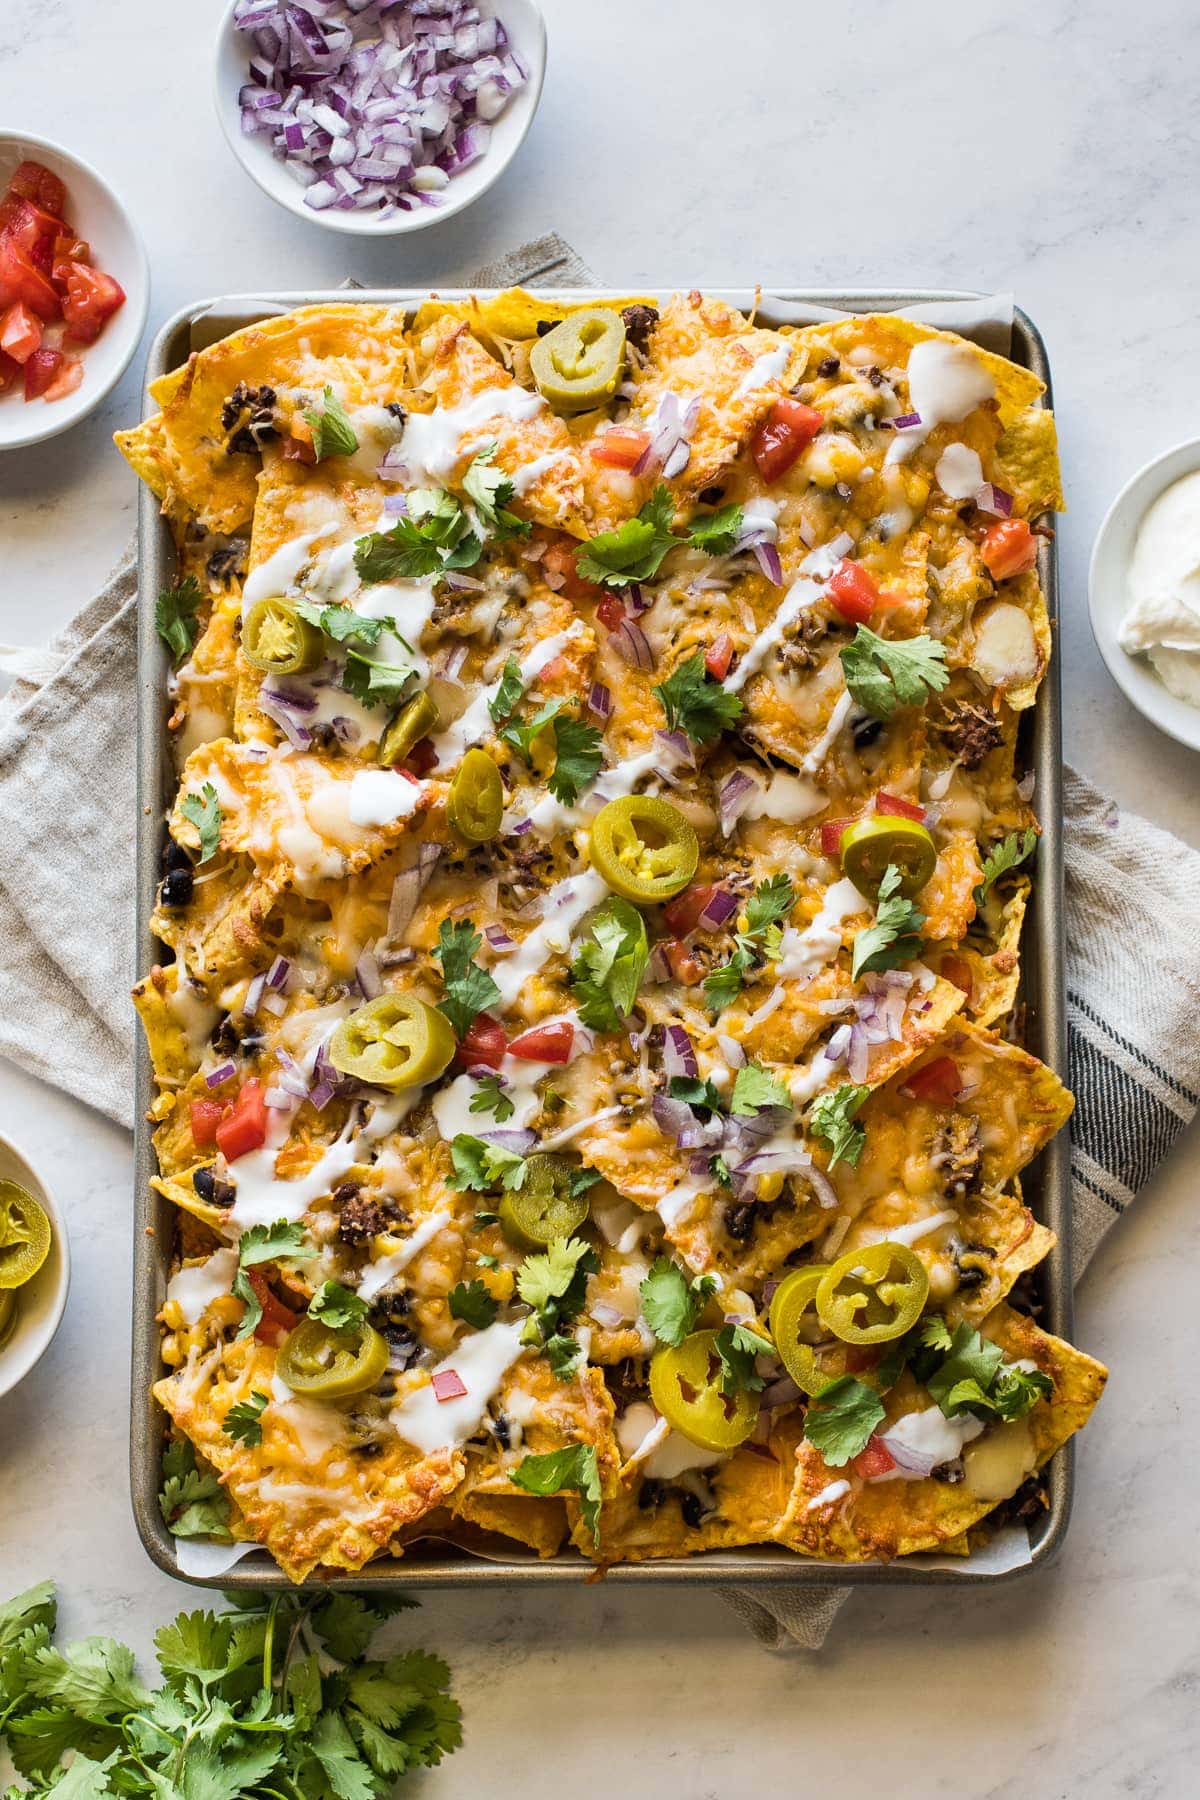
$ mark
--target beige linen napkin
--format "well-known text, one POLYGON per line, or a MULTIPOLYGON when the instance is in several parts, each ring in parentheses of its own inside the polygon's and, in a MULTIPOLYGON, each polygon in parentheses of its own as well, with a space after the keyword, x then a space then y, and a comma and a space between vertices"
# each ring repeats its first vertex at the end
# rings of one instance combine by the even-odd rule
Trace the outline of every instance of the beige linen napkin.
MULTIPOLYGON (((129 1002, 134 936, 135 575, 131 553, 89 604, 45 650, 0 649, 0 672, 16 676, 0 710, 0 1052, 126 1126, 132 1123, 132 1010, 129 1002)), ((1102 1238, 1153 1172, 1200 1103, 1200 1037, 1193 1026, 1200 1006, 1200 855, 1141 818, 1124 815, 1082 777, 1068 770, 1065 784, 1069 1079, 1078 1099, 1073 1146, 1074 1271, 1077 1279, 1102 1238)), ((778 1586, 721 1592, 759 1640, 771 1649, 819 1649, 849 1589, 778 1586)), ((568 244, 552 233, 477 272, 476 285, 586 285, 593 279, 568 244)))

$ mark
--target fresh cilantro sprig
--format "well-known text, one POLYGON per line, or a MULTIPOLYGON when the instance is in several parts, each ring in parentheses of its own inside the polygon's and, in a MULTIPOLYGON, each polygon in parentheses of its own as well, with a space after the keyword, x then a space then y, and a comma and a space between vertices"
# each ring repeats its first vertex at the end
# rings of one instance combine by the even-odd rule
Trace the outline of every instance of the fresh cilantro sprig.
POLYGON ((779 957, 781 938, 781 922, 789 916, 795 904, 796 892, 789 877, 781 872, 760 883, 745 907, 746 926, 735 935, 735 949, 730 959, 705 978, 703 990, 707 1005, 714 1012, 724 1011, 739 996, 746 977, 761 960, 775 960, 779 957))
POLYGON ((574 1490, 579 1496, 582 1515, 595 1547, 599 1547, 599 1528, 602 1499, 602 1490, 595 1445, 576 1444, 540 1455, 528 1455, 510 1473, 510 1478, 526 1492, 543 1497, 574 1490))
POLYGON ((912 1359, 912 1369, 947 1418, 969 1411, 977 1416, 997 1416, 1008 1422, 1021 1417, 1054 1390, 1050 1378, 1039 1370, 1027 1371, 1005 1361, 1003 1347, 984 1337, 966 1321, 961 1321, 950 1334, 943 1320, 938 1331, 929 1333, 912 1359))
POLYGON ((368 707, 394 707, 403 699, 416 673, 415 663, 387 663, 368 657, 351 644, 340 677, 340 686, 368 707))
POLYGON ((229 1531, 230 1501, 215 1472, 207 1467, 199 1469, 193 1447, 187 1438, 178 1438, 169 1443, 162 1457, 163 1485, 158 1497, 160 1510, 169 1531, 180 1538, 210 1537, 229 1542, 233 1534, 229 1531))
POLYGON ((358 1294, 331 1280, 327 1280, 316 1291, 309 1303, 308 1316, 326 1325, 333 1330, 344 1330, 361 1326, 369 1316, 370 1307, 358 1294))
POLYGON ((877 1391, 849 1375, 843 1375, 823 1387, 806 1411, 804 1437, 814 1445, 830 1468, 842 1467, 863 1450, 872 1434, 885 1417, 885 1409, 877 1391))
POLYGON ((693 547, 714 555, 727 555, 742 534, 744 526, 744 515, 742 505, 732 501, 706 515, 692 519, 688 535, 688 542, 693 547))
POLYGON ((355 641, 370 647, 375 645, 384 630, 397 631, 396 621, 392 618, 371 616, 358 613, 351 607, 317 601, 305 596, 297 596, 289 602, 299 617, 320 629, 325 636, 338 643, 355 641))
POLYGON ((500 999, 500 990, 490 973, 473 960, 482 943, 482 937, 470 922, 443 919, 440 923, 438 941, 432 952, 441 962, 445 994, 438 1006, 451 1024, 458 1038, 463 1038, 477 1015, 500 999))
POLYGON ((110 1637, 92 1636, 60 1649, 52 1642, 57 1623, 54 1587, 46 1581, 0 1606, 0 1730, 32 1793, 58 1796, 60 1800, 105 1800, 109 1796, 153 1796, 160 1800, 268 1800, 272 1796, 336 1796, 338 1800, 386 1800, 400 1774, 437 1763, 461 1743, 461 1716, 444 1662, 416 1648, 373 1659, 365 1653, 388 1616, 415 1603, 404 1597, 367 1599, 347 1592, 241 1596, 233 1612, 184 1612, 155 1634, 161 1684, 151 1689, 139 1679, 132 1650, 110 1637))
POLYGON ((621 588, 634 582, 651 580, 658 572, 668 553, 681 541, 672 532, 675 503, 670 491, 664 484, 659 484, 634 518, 627 520, 615 529, 584 541, 576 553, 576 568, 582 579, 621 588))
POLYGON ((478 1137, 460 1133, 451 1142, 452 1173, 448 1183, 457 1191, 485 1192, 499 1187, 507 1191, 513 1191, 523 1186, 527 1173, 527 1164, 523 1157, 501 1146, 491 1144, 478 1137))
POLYGON ((325 385, 321 410, 307 410, 303 416, 311 428, 314 451, 318 462, 330 456, 350 456, 358 449, 359 440, 352 424, 339 399, 330 386, 325 385))
POLYGON ((485 1329, 494 1322, 497 1311, 497 1303, 481 1280, 474 1279, 469 1282, 460 1282, 448 1291, 447 1300, 451 1315, 477 1329, 485 1329))
POLYGON ((896 865, 889 865, 879 886, 879 895, 874 923, 858 932, 853 939, 851 969, 852 979, 856 980, 864 973, 895 968, 914 959, 921 950, 920 932, 927 919, 913 901, 898 893, 901 877, 896 865))
POLYGON ((517 1276, 517 1293, 532 1310, 521 1340, 538 1347, 559 1334, 581 1309, 585 1302, 587 1277, 599 1270, 599 1262, 595 1252, 585 1240, 572 1237, 553 1240, 545 1253, 527 1256, 517 1276))
POLYGON ((523 722, 512 719, 500 728, 498 737, 527 761, 531 759, 534 742, 548 724, 555 720, 565 704, 563 699, 553 699, 546 702, 527 720, 523 722))
POLYGON ((753 1061, 748 1061, 738 1069, 731 1097, 730 1111, 736 1117, 750 1117, 767 1108, 776 1107, 791 1108, 791 1095, 779 1078, 753 1061))
POLYGON ((555 717, 553 725, 556 750, 555 766, 547 781, 550 792, 563 806, 573 806, 581 791, 595 780, 602 763, 601 735, 598 729, 571 715, 555 717))
POLYGON ((655 685, 654 690, 661 702, 669 731, 680 730, 700 746, 711 743, 740 718, 744 710, 742 698, 707 676, 704 652, 698 652, 678 665, 662 683, 655 685))
POLYGON ((472 567, 481 558, 483 546, 459 500, 443 489, 414 489, 406 496, 407 512, 388 531, 368 534, 357 540, 354 556, 356 570, 364 585, 376 585, 392 581, 422 579, 456 569, 472 567))
POLYGON ((511 717, 524 692, 524 679, 520 665, 514 656, 508 655, 503 671, 495 692, 488 701, 488 710, 494 723, 500 725, 511 717))
POLYGON ((650 955, 644 918, 634 906, 618 896, 612 896, 594 917, 589 935, 579 947, 569 974, 582 1024, 594 1030, 617 1030, 631 1011, 650 955))
POLYGON ((1032 855, 1038 843, 1038 832, 1032 827, 1022 832, 1015 832, 1007 835, 990 850, 982 865, 982 877, 974 891, 976 905, 981 906, 992 886, 1005 873, 1018 866, 1032 855))
POLYGON ((256 1447, 261 1444, 263 1433, 261 1416, 269 1401, 269 1395, 254 1389, 247 1399, 231 1406, 225 1415, 223 1426, 226 1435, 249 1447, 256 1447))
POLYGON ((755 1360, 759 1355, 774 1355, 774 1345, 749 1325, 726 1324, 717 1334, 712 1347, 720 1363, 718 1384, 722 1393, 729 1396, 742 1392, 758 1392, 765 1386, 764 1378, 756 1371, 755 1360))
POLYGON ((195 826, 199 836, 200 862, 204 863, 212 858, 218 848, 223 815, 214 785, 210 782, 205 782, 199 793, 191 790, 180 803, 180 813, 195 826))
POLYGON ((462 488, 498 541, 528 537, 532 524, 506 509, 514 493, 514 481, 495 462, 498 446, 495 441, 479 450, 473 458, 462 480, 462 488))
POLYGON ((475 1091, 469 1103, 469 1111, 473 1114, 491 1114, 497 1124, 504 1124, 515 1112, 514 1102, 505 1092, 500 1077, 494 1073, 477 1077, 475 1091))
POLYGON ((677 1347, 691 1332, 707 1300, 716 1290, 716 1278, 712 1273, 690 1278, 669 1258, 661 1257, 654 1262, 639 1289, 645 1321, 659 1341, 677 1347))
POLYGON ((247 1274, 250 1268, 284 1259, 295 1261, 312 1259, 317 1253, 315 1246, 305 1243, 304 1232, 300 1224, 279 1220, 272 1224, 253 1226, 242 1234, 239 1244, 239 1260, 232 1286, 232 1293, 245 1302, 246 1312, 237 1335, 239 1339, 249 1337, 263 1316, 262 1306, 247 1274))
POLYGON ((155 605, 155 623, 157 632, 172 654, 176 666, 189 654, 199 633, 199 621, 196 615, 203 598, 201 590, 195 577, 189 575, 173 587, 160 590, 155 605))
POLYGON ((856 1116, 870 1093, 868 1086, 843 1083, 835 1089, 820 1096, 813 1104, 809 1117, 809 1128, 813 1135, 831 1151, 828 1168, 832 1169, 840 1160, 856 1167, 866 1140, 865 1127, 856 1121, 856 1116))
POLYGON ((930 692, 941 692, 950 679, 945 664, 945 645, 926 634, 907 639, 883 639, 864 625, 858 625, 854 640, 840 651, 846 685, 855 701, 874 717, 886 721, 892 718, 899 705, 922 705, 930 692))

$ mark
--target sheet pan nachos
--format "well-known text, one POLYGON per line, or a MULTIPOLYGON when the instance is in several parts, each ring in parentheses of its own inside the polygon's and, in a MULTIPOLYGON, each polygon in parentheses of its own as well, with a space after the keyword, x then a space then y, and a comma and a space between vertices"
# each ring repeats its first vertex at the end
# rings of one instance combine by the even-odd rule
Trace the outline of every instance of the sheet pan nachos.
POLYGON ((1038 1327, 1023 1279, 1054 1241, 1022 1203, 1020 1172, 1070 1113, 1071 1096, 1019 1043, 1019 941, 1038 829, 1014 744, 1052 650, 1030 522, 1061 503, 1053 421, 1029 372, 894 314, 772 330, 699 293, 570 309, 518 291, 467 303, 319 305, 235 333, 155 385, 160 413, 116 441, 160 499, 178 541, 182 579, 159 599, 179 774, 154 925, 165 955, 134 990, 157 1072, 158 1187, 177 1209, 176 1268, 163 1309, 164 1516, 175 1533, 258 1539, 294 1580, 400 1554, 418 1537, 578 1551, 601 1564, 765 1542, 841 1562, 969 1548, 982 1521, 1037 1507, 1042 1466, 1091 1413, 1104 1369, 1038 1327))

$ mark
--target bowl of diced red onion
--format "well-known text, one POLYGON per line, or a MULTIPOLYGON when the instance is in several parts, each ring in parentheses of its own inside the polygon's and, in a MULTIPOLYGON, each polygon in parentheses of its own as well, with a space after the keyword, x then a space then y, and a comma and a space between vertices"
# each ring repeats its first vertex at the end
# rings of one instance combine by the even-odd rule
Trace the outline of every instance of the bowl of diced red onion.
POLYGON ((297 215, 343 233, 386 236, 414 231, 458 213, 492 186, 523 143, 540 98, 546 56, 544 20, 533 0, 231 0, 221 25, 216 63, 216 101, 225 136, 246 170, 271 197, 297 215))

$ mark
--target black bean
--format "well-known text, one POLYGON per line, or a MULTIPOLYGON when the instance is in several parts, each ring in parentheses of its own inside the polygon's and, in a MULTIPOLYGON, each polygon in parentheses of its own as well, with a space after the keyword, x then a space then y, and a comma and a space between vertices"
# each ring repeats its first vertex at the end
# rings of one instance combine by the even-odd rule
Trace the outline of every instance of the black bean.
POLYGON ((536 333, 539 338, 543 337, 556 328, 558 321, 552 320, 538 320, 536 326, 536 333))
POLYGON ((164 845, 162 853, 162 869, 167 872, 175 869, 192 868, 190 854, 172 838, 168 837, 164 845))
POLYGON ((705 504, 716 505, 723 499, 725 490, 720 484, 713 484, 701 490, 698 496, 699 501, 705 504))
POLYGON ((830 379, 838 374, 840 367, 840 360, 835 356, 830 356, 822 360, 817 369, 817 376, 830 379))
POLYGON ((689 1492, 683 1494, 680 1501, 680 1508, 682 1517, 685 1524, 694 1529, 699 1528, 703 1517, 703 1509, 700 1499, 694 1494, 689 1492))
POLYGON ((189 905, 193 897, 194 881, 193 870, 189 867, 172 869, 163 880, 160 891, 160 897, 163 905, 172 909, 180 909, 189 905))
POLYGON ((194 1190, 199 1198, 211 1204, 222 1207, 226 1207, 232 1204, 236 1196, 236 1191, 233 1185, 216 1177, 210 1166, 195 1169, 192 1179, 194 1190))
POLYGON ((664 1495, 663 1483, 653 1479, 646 1479, 639 1490, 637 1503, 640 1510, 656 1509, 662 1502, 664 1495))
POLYGON ((884 728, 883 721, 869 717, 856 722, 852 728, 852 734, 855 747, 860 750, 874 743, 880 736, 884 728))

